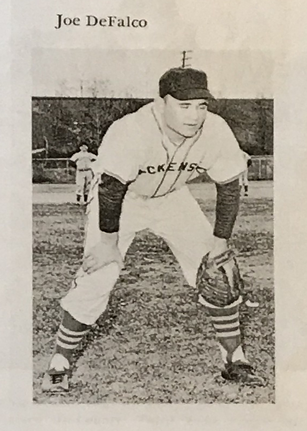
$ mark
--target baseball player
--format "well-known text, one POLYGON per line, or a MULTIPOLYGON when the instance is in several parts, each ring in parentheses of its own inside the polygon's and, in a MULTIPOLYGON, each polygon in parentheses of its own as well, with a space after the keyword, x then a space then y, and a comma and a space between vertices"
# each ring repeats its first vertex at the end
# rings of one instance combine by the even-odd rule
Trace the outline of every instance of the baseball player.
POLYGON ((83 143, 80 147, 80 151, 74 154, 70 159, 71 162, 75 163, 76 167, 76 200, 78 204, 81 204, 81 199, 83 196, 83 202, 87 203, 89 191, 90 183, 92 179, 93 174, 92 173, 91 165, 93 161, 97 158, 94 154, 88 152, 88 147, 83 143))
MULTIPOLYGON (((110 293, 119 276, 126 252, 137 232, 147 228, 164 239, 177 259, 189 285, 195 287, 198 269, 204 255, 209 254, 211 260, 226 252, 238 211, 240 193, 238 177, 246 170, 246 162, 231 129, 222 118, 208 111, 208 103, 212 98, 207 85, 207 77, 204 72, 190 68, 174 68, 166 72, 159 80, 159 97, 154 101, 114 122, 108 130, 102 141, 94 167, 95 174, 89 200, 83 262, 74 279, 71 290, 61 301, 63 316, 57 335, 55 349, 43 381, 43 391, 68 391, 72 354, 83 338, 107 307, 110 293), (215 225, 211 225, 188 189, 187 182, 206 171, 216 185, 217 195, 215 225)), ((222 297, 218 291, 206 292, 201 299, 211 317, 224 364, 222 375, 225 379, 262 385, 262 379, 255 374, 242 349, 239 315, 240 296, 235 298, 227 294, 222 297)))
POLYGON ((244 192, 244 196, 248 196, 248 185, 249 187, 248 178, 248 168, 251 166, 252 162, 251 156, 248 153, 244 152, 243 151, 243 155, 246 163, 246 167, 245 171, 241 174, 239 178, 240 190, 240 194, 243 194, 244 192))

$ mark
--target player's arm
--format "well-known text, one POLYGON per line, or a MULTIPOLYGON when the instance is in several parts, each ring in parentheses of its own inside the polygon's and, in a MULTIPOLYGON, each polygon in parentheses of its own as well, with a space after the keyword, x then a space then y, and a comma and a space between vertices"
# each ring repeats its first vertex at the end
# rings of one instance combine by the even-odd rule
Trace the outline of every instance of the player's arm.
POLYGON ((239 209, 240 193, 239 180, 236 179, 229 182, 221 184, 216 183, 216 190, 217 192, 215 214, 215 222, 213 234, 214 234, 214 243, 210 255, 213 257, 225 251, 228 247, 228 241, 231 237, 239 209))
POLYGON ((119 224, 123 201, 128 188, 129 184, 135 180, 138 174, 139 166, 140 149, 135 145, 138 129, 126 116, 112 124, 103 139, 100 147, 98 151, 98 156, 94 169, 96 175, 101 175, 101 180, 98 189, 100 241, 85 255, 83 268, 87 272, 92 272, 112 262, 116 262, 120 268, 123 267, 122 258, 118 249, 118 236, 119 224))
POLYGON ((217 191, 214 232, 214 243, 210 253, 213 257, 227 250, 228 246, 228 241, 231 236, 239 208, 240 193, 239 184, 239 177, 246 169, 246 161, 235 137, 231 129, 223 119, 216 117, 215 120, 216 122, 214 130, 216 134, 216 157, 207 172, 211 179, 215 182, 217 191))
POLYGON ((108 174, 104 173, 101 176, 101 181, 99 185, 98 195, 99 201, 99 227, 101 232, 108 234, 117 234, 119 230, 119 222, 122 208, 122 204, 126 193, 128 188, 128 183, 123 183, 118 179, 108 174))
POLYGON ((78 158, 77 154, 75 154, 71 156, 69 160, 70 162, 73 167, 76 167, 77 160, 78 158))
POLYGON ((117 263, 121 269, 123 265, 122 258, 118 249, 118 236, 120 217, 121 214, 123 201, 129 185, 124 183, 112 176, 104 173, 101 176, 101 180, 98 189, 99 211, 99 219, 100 239, 95 246, 86 253, 84 257, 83 268, 87 273, 91 273, 113 262, 117 263))

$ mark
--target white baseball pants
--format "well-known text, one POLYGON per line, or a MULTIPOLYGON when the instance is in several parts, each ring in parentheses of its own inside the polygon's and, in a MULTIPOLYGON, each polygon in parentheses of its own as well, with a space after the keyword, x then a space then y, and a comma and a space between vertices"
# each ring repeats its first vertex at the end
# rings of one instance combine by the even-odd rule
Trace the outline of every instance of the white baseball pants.
POLYGON ((86 195, 88 194, 90 189, 90 185, 93 175, 91 170, 89 169, 90 170, 80 171, 82 170, 77 170, 76 175, 76 194, 81 196, 86 195))
POLYGON ((239 183, 241 187, 243 186, 247 186, 248 184, 248 170, 245 170, 239 177, 239 183))
MULTIPOLYGON (((145 199, 128 192, 124 200, 120 222, 119 239, 119 249, 123 257, 138 231, 148 229, 165 240, 181 266, 184 275, 187 281, 191 286, 195 286, 196 276, 201 259, 212 248, 213 234, 212 227, 186 186, 181 189, 163 197, 150 199, 145 199)), ((80 268, 69 292, 61 301, 62 308, 70 313, 76 320, 89 325, 94 324, 106 308, 110 293, 119 276, 119 269, 116 263, 112 263, 88 275, 80 268)), ((100 238, 99 232, 98 195, 89 204, 85 244, 85 250, 91 248, 100 238)))

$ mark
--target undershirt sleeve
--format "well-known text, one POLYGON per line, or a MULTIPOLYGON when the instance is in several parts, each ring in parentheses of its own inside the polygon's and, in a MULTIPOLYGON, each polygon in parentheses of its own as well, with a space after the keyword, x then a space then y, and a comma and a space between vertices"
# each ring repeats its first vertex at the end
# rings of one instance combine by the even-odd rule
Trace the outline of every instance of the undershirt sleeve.
POLYGON ((122 204, 126 193, 128 188, 128 184, 124 184, 114 177, 104 173, 101 176, 101 180, 98 189, 99 211, 99 227, 102 232, 110 233, 114 233, 119 231, 119 227, 120 217, 122 209, 122 204))
POLYGON ((237 179, 228 183, 222 184, 216 184, 217 193, 216 208, 216 217, 214 229, 214 236, 225 239, 229 239, 231 236, 238 212, 239 208, 240 194, 239 180, 237 179))

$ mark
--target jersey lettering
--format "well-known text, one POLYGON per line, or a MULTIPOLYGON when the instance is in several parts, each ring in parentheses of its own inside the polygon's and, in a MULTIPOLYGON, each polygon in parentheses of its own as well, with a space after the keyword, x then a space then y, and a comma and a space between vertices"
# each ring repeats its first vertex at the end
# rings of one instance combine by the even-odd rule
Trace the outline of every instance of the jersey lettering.
POLYGON ((155 174, 156 172, 155 167, 153 166, 147 166, 147 170, 149 174, 155 174))
POLYGON ((184 171, 191 172, 195 170, 202 172, 206 171, 205 170, 205 169, 201 167, 196 163, 180 162, 181 163, 174 162, 170 162, 165 168, 165 164, 161 164, 156 166, 156 167, 151 165, 147 166, 143 169, 139 169, 138 174, 139 175, 147 173, 152 174, 150 175, 162 172, 173 172, 177 171, 179 172, 184 171))
POLYGON ((207 172, 206 171, 206 169, 200 166, 197 166, 196 169, 197 173, 200 174, 207 172))
POLYGON ((179 167, 178 170, 180 171, 184 171, 188 165, 188 162, 181 162, 179 167))
POLYGON ((177 163, 175 162, 170 162, 167 168, 167 171, 175 171, 175 170, 174 168, 177 163))
POLYGON ((198 164, 196 163, 191 163, 188 168, 187 171, 190 172, 194 170, 198 167, 198 164))

